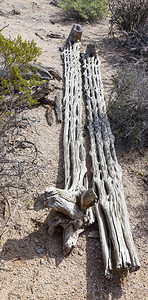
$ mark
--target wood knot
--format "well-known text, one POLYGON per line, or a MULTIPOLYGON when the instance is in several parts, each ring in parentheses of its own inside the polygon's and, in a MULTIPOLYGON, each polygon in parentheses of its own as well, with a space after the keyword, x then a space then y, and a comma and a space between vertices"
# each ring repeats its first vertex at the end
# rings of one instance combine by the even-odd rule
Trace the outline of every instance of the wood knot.
POLYGON ((98 198, 96 194, 93 190, 94 189, 89 188, 91 189, 89 189, 81 194, 81 209, 83 209, 85 211, 90 207, 94 205, 96 202, 97 204, 98 198))

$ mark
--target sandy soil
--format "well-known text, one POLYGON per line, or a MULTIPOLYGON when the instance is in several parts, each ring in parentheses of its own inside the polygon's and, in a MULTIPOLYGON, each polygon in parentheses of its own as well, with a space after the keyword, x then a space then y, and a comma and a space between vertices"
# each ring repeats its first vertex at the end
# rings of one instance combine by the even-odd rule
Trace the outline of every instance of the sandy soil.
MULTIPOLYGON (((53 185, 62 188, 64 187, 62 138, 62 125, 56 122, 54 115, 52 125, 48 126, 45 116, 46 106, 40 106, 24 111, 25 118, 30 122, 24 123, 19 134, 18 140, 25 136, 27 140, 35 144, 37 148, 37 156, 35 160, 35 166, 28 177, 33 180, 28 182, 25 177, 19 179, 15 177, 11 179, 14 185, 18 183, 26 186, 26 191, 15 188, 3 189, 11 207, 11 216, 2 236, 0 245, 1 251, 0 274, 0 300, 35 299, 80 300, 84 299, 91 300, 111 299, 146 300, 148 296, 148 286, 147 263, 148 259, 147 240, 147 211, 148 207, 147 196, 147 184, 145 179, 147 174, 148 152, 143 156, 136 152, 127 154, 117 148, 117 155, 123 170, 123 182, 133 235, 141 265, 140 271, 129 274, 126 283, 121 284, 117 275, 111 280, 105 279, 99 237, 89 238, 89 232, 98 230, 96 224, 87 229, 79 238, 77 246, 68 257, 64 257, 62 251, 62 237, 61 232, 57 230, 53 237, 49 237, 43 224, 48 214, 47 210, 36 213, 33 209, 33 195, 43 190, 47 186, 53 185)), ((64 20, 61 10, 45 0, 34 2, 27 0, 12 1, 0 0, 0 29, 9 23, 9 26, 2 31, 5 36, 14 38, 20 33, 24 39, 34 39, 42 49, 40 60, 44 65, 55 67, 62 75, 62 61, 60 56, 59 47, 63 45, 65 40, 69 33, 74 21, 64 20), (49 33, 61 34, 59 38, 48 38, 49 33)), ((123 59, 123 54, 116 49, 111 39, 108 38, 108 19, 93 25, 83 24, 82 51, 91 41, 96 43, 102 66, 102 77, 104 85, 106 102, 111 88, 111 77, 116 71, 123 59)), ((18 149, 17 157, 22 154, 22 149, 18 149)), ((62 82, 59 90, 62 97, 62 82)), ((54 94, 50 94, 49 98, 54 99, 54 94)))

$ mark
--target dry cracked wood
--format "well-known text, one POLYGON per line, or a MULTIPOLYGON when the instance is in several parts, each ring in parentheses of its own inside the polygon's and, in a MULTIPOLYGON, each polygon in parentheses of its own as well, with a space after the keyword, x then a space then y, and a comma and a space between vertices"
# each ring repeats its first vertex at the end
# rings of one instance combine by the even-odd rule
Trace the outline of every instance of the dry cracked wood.
POLYGON ((61 190, 54 187, 47 188, 43 193, 39 194, 35 203, 36 210, 46 207, 52 208, 47 220, 49 228, 49 234, 53 233, 55 227, 59 225, 63 227, 63 239, 64 249, 67 254, 76 244, 79 235, 84 229, 85 225, 94 222, 94 210, 98 222, 106 277, 110 278, 114 269, 120 269, 124 271, 128 269, 132 271, 140 267, 135 248, 130 227, 127 209, 124 197, 122 182, 122 171, 117 159, 114 146, 114 138, 111 132, 110 125, 107 116, 105 103, 103 93, 103 88, 100 73, 100 63, 94 47, 92 45, 88 45, 86 52, 82 54, 84 85, 82 83, 82 75, 80 59, 79 44, 82 32, 80 25, 74 25, 68 38, 63 48, 64 73, 65 83, 65 94, 63 102, 64 114, 64 132, 63 136, 64 152, 65 178, 65 190, 61 190), (86 154, 83 137, 82 112, 82 86, 84 86, 85 97, 87 110, 88 126, 90 142, 93 178, 92 189, 88 189, 88 184, 86 162, 86 154), (90 206, 94 207, 93 211, 90 206))
POLYGON ((118 269, 129 269, 130 271, 134 271, 140 267, 135 248, 130 227, 129 219, 123 191, 122 180, 122 171, 117 159, 114 146, 114 137, 112 134, 107 116, 105 103, 103 93, 103 87, 100 74, 100 62, 93 46, 92 45, 88 45, 86 52, 82 54, 84 83, 84 88, 87 110, 88 126, 90 141, 90 145, 91 149, 90 154, 92 159, 93 177, 93 188, 99 199, 98 203, 95 206, 95 211, 98 222, 103 255, 105 267, 105 273, 106 277, 111 277, 111 275, 113 268, 118 269))
POLYGON ((62 120, 62 101, 60 95, 60 93, 57 93, 55 97, 55 108, 57 119, 60 123, 62 120))
POLYGON ((79 41, 81 38, 82 31, 80 25, 74 25, 63 49, 63 53, 62 54, 64 63, 65 93, 63 101, 64 115, 64 131, 63 138, 64 154, 65 176, 65 190, 61 190, 54 187, 49 187, 42 193, 38 195, 35 204, 35 211, 47 207, 53 208, 52 209, 47 221, 49 228, 49 234, 53 233, 55 227, 59 225, 63 227, 63 248, 66 253, 70 251, 75 246, 80 233, 84 230, 85 226, 94 222, 94 217, 91 211, 90 207, 94 205, 97 200, 96 194, 92 189, 88 189, 86 161, 86 152, 83 143, 82 106, 82 82, 80 58, 79 41))
POLYGON ((92 206, 96 203, 97 199, 96 195, 92 189, 88 189, 82 188, 76 191, 64 190, 59 189, 55 187, 47 187, 45 191, 39 194, 36 200, 33 208, 37 211, 44 208, 52 208, 46 221, 46 223, 49 227, 48 231, 50 235, 54 233, 54 228, 59 225, 63 228, 63 248, 65 253, 71 252, 69 251, 75 246, 80 233, 84 230, 85 226, 90 223, 90 217, 87 212, 88 208, 92 206))
POLYGON ((66 44, 66 46, 63 51, 64 68, 65 86, 65 94, 63 104, 65 116, 64 134, 63 138, 64 142, 64 151, 65 173, 65 188, 68 189, 75 190, 79 187, 84 186, 87 188, 87 179, 86 156, 86 152, 83 144, 82 125, 82 81, 80 60, 79 43, 74 43, 69 40, 66 44))

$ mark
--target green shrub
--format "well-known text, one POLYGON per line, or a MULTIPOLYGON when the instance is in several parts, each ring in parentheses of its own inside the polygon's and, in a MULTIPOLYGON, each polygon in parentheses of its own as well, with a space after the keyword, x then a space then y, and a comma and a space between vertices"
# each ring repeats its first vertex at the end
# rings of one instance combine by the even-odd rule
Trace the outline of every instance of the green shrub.
POLYGON ((15 40, 8 39, 3 36, 1 32, 0 33, 0 92, 0 110, 5 111, 6 115, 11 116, 15 114, 15 110, 23 101, 28 103, 29 106, 36 103, 31 96, 31 87, 33 86, 40 85, 42 82, 38 80, 38 78, 31 74, 28 79, 27 75, 29 71, 29 62, 35 62, 38 56, 41 55, 41 49, 35 45, 37 44, 33 41, 35 40, 29 41, 23 41, 19 34, 15 40))
POLYGON ((125 67, 113 77, 113 88, 111 93, 109 102, 108 107, 108 113, 111 124, 112 129, 115 136, 118 141, 122 141, 127 147, 148 146, 148 94, 147 79, 144 70, 140 69, 137 70, 125 67))
POLYGON ((75 18, 76 19, 86 21, 93 21, 99 18, 100 18, 106 13, 107 9, 107 5, 104 0, 64 0, 60 0, 59 2, 59 6, 70 16, 75 18))
POLYGON ((148 1, 146 0, 119 0, 109 0, 109 7, 111 14, 111 21, 110 19, 111 26, 115 25, 119 30, 123 30, 129 32, 134 31, 132 30, 137 30, 145 25, 148 17, 148 1))

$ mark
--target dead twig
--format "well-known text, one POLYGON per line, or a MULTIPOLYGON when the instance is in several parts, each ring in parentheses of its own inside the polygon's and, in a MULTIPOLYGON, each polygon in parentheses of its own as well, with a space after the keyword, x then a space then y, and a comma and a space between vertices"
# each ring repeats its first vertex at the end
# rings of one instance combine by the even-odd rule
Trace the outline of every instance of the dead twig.
POLYGON ((4 26, 0 29, 0 32, 9 26, 9 24, 8 24, 4 26))

